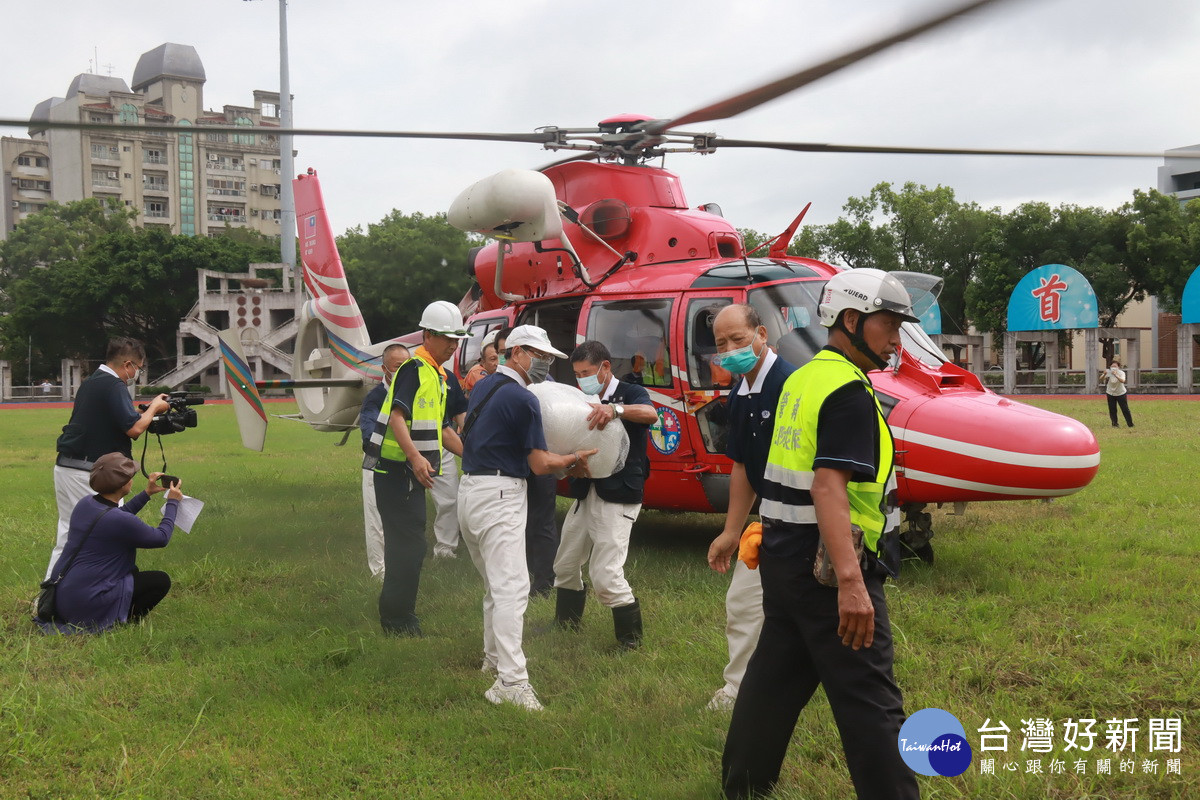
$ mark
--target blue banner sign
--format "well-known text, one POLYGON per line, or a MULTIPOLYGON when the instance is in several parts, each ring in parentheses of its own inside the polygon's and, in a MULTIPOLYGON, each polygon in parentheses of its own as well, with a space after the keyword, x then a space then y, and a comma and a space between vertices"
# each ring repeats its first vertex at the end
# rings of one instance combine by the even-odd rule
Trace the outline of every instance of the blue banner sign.
POLYGON ((935 335, 942 333, 942 316, 939 304, 935 301, 920 314, 920 320, 919 324, 926 334, 935 335))
POLYGON ((1200 323, 1200 265, 1192 273, 1185 285, 1182 297, 1181 310, 1183 324, 1200 323))
POLYGON ((1097 300, 1088 280, 1073 267, 1051 263, 1032 270, 1021 279, 1010 296, 1007 315, 1007 330, 1012 331, 1065 330, 1098 327, 1097 300))

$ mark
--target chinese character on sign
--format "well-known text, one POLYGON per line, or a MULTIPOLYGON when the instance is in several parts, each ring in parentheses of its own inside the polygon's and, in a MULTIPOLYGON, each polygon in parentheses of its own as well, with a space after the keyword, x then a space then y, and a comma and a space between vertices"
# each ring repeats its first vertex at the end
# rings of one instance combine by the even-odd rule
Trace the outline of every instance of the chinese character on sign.
POLYGON ((1127 749, 1131 752, 1136 752, 1136 734, 1139 729, 1136 725, 1138 718, 1130 719, 1111 719, 1104 721, 1107 727, 1105 747, 1116 753, 1127 749))
POLYGON ((980 759, 980 774, 988 774, 995 775, 995 762, 994 758, 980 759))
POLYGON ((1111 760, 1106 758, 1107 759, 1097 759, 1096 764, 1096 772, 1098 775, 1105 774, 1111 774, 1111 760))
POLYGON ((1181 718, 1160 719, 1152 717, 1149 722, 1149 732, 1150 738, 1149 751, 1160 750, 1170 752, 1181 752, 1181 718))
POLYGON ((1172 759, 1167 759, 1166 766, 1166 775, 1171 775, 1169 774, 1181 775, 1181 759, 1177 758, 1172 759))
POLYGON ((1027 760, 1025 772, 1028 774, 1033 773, 1038 774, 1042 774, 1042 763, 1040 758, 1035 760, 1027 760))
POLYGON ((1120 769, 1121 773, 1134 773, 1136 765, 1134 759, 1124 759, 1120 761, 1120 769))
POLYGON ((1077 748, 1084 752, 1090 751, 1094 744, 1094 740, 1097 734, 1091 729, 1096 724, 1096 719, 1081 719, 1077 721, 1072 719, 1067 719, 1063 724, 1063 736, 1065 744, 1065 751, 1077 748), (1086 746, 1076 743, 1077 737, 1084 737, 1086 746), (1079 725, 1083 725, 1082 730, 1079 725))
POLYGON ((991 721, 989 717, 977 731, 980 735, 980 751, 996 750, 1007 752, 1007 735, 1011 730, 1003 720, 998 720, 998 725, 989 728, 991 721))
POLYGON ((1066 762, 1058 759, 1052 759, 1049 766, 1050 773, 1055 774, 1064 774, 1065 770, 1066 762))
POLYGON ((1048 753, 1052 751, 1053 723, 1050 719, 1042 718, 1036 718, 1031 720, 1022 719, 1022 728, 1023 738, 1021 748, 1022 752, 1027 749, 1035 752, 1048 753))
POLYGON ((1086 774, 1086 768, 1087 762, 1084 760, 1078 760, 1074 762, 1075 772, 1079 774, 1086 774))
POLYGON ((1156 760, 1152 761, 1147 759, 1142 761, 1142 769, 1143 773, 1148 773, 1157 774, 1158 770, 1158 761, 1156 760))
POLYGON ((1042 320, 1058 323, 1060 315, 1060 294, 1069 287, 1058 274, 1054 274, 1050 279, 1040 278, 1040 286, 1031 291, 1032 296, 1039 300, 1039 314, 1042 320))

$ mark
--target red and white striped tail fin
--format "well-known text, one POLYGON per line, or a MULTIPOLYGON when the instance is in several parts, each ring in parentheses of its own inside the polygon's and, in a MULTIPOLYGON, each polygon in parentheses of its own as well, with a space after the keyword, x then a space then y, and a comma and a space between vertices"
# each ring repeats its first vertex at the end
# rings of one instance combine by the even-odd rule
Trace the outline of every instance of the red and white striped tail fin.
POLYGON ((371 341, 360 311, 349 288, 326 211, 316 171, 310 169, 293 180, 297 225, 304 284, 313 300, 311 304, 313 312, 331 332, 344 341, 357 346, 368 346, 371 341))

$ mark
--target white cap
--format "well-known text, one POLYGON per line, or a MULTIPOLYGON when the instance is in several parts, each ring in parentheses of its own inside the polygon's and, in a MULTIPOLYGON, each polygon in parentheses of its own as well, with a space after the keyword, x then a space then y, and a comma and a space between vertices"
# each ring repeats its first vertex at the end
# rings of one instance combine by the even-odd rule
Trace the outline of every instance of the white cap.
POLYGON ((532 325, 521 325, 512 329, 506 341, 506 349, 518 346, 534 349, 559 358, 567 358, 566 354, 554 348, 551 344, 546 331, 539 327, 532 325))
POLYGON ((489 345, 493 345, 501 328, 496 328, 485 335, 481 344, 481 351, 489 345))

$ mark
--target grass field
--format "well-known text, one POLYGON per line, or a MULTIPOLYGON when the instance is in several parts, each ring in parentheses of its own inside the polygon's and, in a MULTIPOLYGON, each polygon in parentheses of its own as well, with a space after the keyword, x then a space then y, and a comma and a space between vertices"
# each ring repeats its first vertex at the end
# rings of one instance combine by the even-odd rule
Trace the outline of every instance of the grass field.
MULTIPOLYGON (((208 506, 192 534, 178 533, 169 548, 140 556, 139 565, 171 572, 173 592, 145 623, 96 637, 41 637, 29 625, 28 608, 54 536, 53 444, 66 410, 0 410, 3 515, 0 540, 0 797, 135 797, 672 798, 716 798, 718 765, 728 717, 703 710, 724 666, 724 578, 708 571, 703 553, 720 520, 711 516, 644 513, 626 571, 644 607, 648 643, 636 654, 616 651, 609 615, 591 601, 580 636, 552 631, 553 601, 534 601, 527 615, 526 647, 532 680, 548 710, 539 716, 485 702, 479 665, 482 587, 468 559, 426 562, 418 608, 427 636, 419 640, 382 638, 377 628, 375 583, 368 577, 363 550, 357 450, 288 422, 273 424, 265 455, 240 449, 229 406, 207 406, 198 428, 166 440, 172 468, 208 506)), ((961 778, 921 778, 925 798, 1200 798, 1200 580, 1196 566, 1200 403, 1194 400, 1134 398, 1135 430, 1109 428, 1103 397, 1034 401, 1036 405, 1080 417, 1096 430, 1104 452, 1100 474, 1084 492, 1052 502, 973 504, 964 517, 934 511, 936 566, 908 562, 900 582, 887 588, 897 643, 896 673, 910 711, 944 707, 962 720, 977 759, 961 778), (1101 732, 1081 776, 1061 741, 1061 722, 1096 717, 1101 732), (1053 753, 1020 752, 1022 719, 1056 720, 1053 753), (1135 751, 1114 754, 1104 749, 1104 719, 1139 719, 1135 751), (1182 720, 1182 752, 1149 752, 1149 718, 1182 720), (1007 753, 978 753, 978 729, 989 718, 1011 727, 1007 753), (980 755, 995 757, 995 774, 980 774, 980 755), (1111 775, 1097 774, 1096 758, 1111 757, 1111 775), (1052 772, 1051 758, 1065 761, 1065 775, 1052 772), (1179 774, 1167 774, 1167 758, 1179 759, 1179 774)), ((828 704, 819 694, 801 716, 778 797, 852 798, 828 704)))

